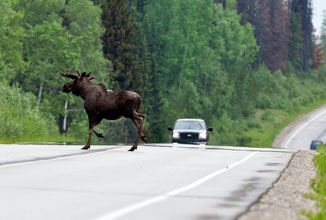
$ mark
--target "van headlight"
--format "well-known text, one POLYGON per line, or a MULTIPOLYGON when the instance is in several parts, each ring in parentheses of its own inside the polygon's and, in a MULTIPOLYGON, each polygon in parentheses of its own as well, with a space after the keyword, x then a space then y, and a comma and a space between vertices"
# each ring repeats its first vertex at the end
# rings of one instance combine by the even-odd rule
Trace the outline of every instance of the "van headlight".
POLYGON ((173 138, 180 138, 180 134, 177 132, 173 132, 173 138))
POLYGON ((202 132, 200 133, 199 134, 199 138, 202 139, 206 139, 207 136, 206 132, 202 132))

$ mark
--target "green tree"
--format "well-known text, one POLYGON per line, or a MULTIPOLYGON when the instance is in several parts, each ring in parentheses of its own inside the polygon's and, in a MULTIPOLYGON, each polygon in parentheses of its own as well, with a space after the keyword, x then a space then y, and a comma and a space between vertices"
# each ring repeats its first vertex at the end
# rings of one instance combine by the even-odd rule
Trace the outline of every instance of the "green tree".
POLYGON ((34 95, 30 93, 25 93, 20 89, 16 87, 12 87, 3 82, 0 82, 0 121, 2 122, 0 126, 0 143, 10 143, 18 141, 35 141, 38 139, 44 139, 48 137, 48 134, 54 135, 56 134, 55 125, 52 121, 47 118, 41 116, 37 116, 34 106, 36 99, 34 95))
MULTIPOLYGON (((23 49, 24 59, 28 62, 29 66, 23 74, 19 74, 14 80, 19 82, 24 90, 33 92, 37 97, 36 108, 51 117, 55 117, 59 122, 61 128, 61 120, 64 110, 65 101, 69 100, 69 108, 82 109, 81 100, 75 98, 62 93, 61 89, 66 79, 60 76, 60 72, 70 69, 74 70, 91 71, 96 75, 96 80, 109 85, 109 80, 107 76, 110 68, 110 63, 104 58, 102 50, 101 36, 105 30, 101 27, 101 9, 90 1, 84 0, 77 1, 73 0, 68 1, 64 0, 37 0, 33 1, 21 0, 18 5, 25 15, 21 23, 25 30, 25 37, 22 42, 24 46, 23 49)), ((75 120, 79 121, 88 120, 80 114, 76 114, 75 118, 69 117, 69 121, 75 120)))
MULTIPOLYGON (((105 80, 101 78, 103 78, 108 74, 110 66, 110 62, 104 58, 102 50, 102 46, 101 37, 104 32, 104 30, 101 25, 101 8, 98 6, 94 6, 93 3, 88 0, 70 0, 65 8, 66 15, 65 16, 68 20, 69 24, 68 28, 68 32, 76 39, 76 43, 81 49, 81 54, 78 68, 79 68, 85 71, 91 71, 95 73, 98 79, 105 80)), ((106 78, 104 84, 109 85, 109 80, 110 79, 106 78)))
MULTIPOLYGON (((244 116, 250 116, 254 110, 255 102, 255 84, 252 75, 251 67, 250 65, 255 62, 257 53, 259 49, 253 34, 254 30, 251 24, 242 25, 240 24, 241 16, 236 13, 236 10, 228 6, 224 10, 220 4, 216 8, 216 16, 214 32, 213 36, 217 36, 212 40, 216 55, 216 56, 220 57, 220 60, 222 71, 227 73, 228 82, 227 80, 228 87, 225 92, 218 92, 218 94, 229 93, 229 103, 231 104, 226 104, 225 108, 233 118, 244 116)), ((221 99, 222 102, 228 101, 221 99)))
POLYGON ((324 10, 323 15, 323 19, 321 29, 321 39, 324 50, 323 53, 324 51, 323 55, 324 53, 325 64, 326 62, 326 10, 324 10))
POLYGON ((291 36, 289 40, 288 50, 288 54, 289 60, 292 64, 295 69, 295 70, 300 71, 302 70, 302 49, 303 35, 301 21, 301 17, 299 13, 290 13, 290 28, 291 36))
POLYGON ((65 5, 65 0, 49 0, 45 1, 41 0, 30 1, 26 0, 21 0, 16 7, 24 12, 24 17, 21 23, 25 30, 25 35, 23 41, 23 54, 24 60, 28 62, 28 67, 25 72, 16 76, 15 80, 21 85, 24 90, 33 92, 37 97, 36 110, 43 108, 50 118, 62 111, 62 106, 58 103, 62 102, 62 98, 57 99, 57 95, 61 94, 59 89, 64 81, 60 76, 60 72, 68 68, 73 68, 78 66, 78 62, 80 51, 76 42, 66 31, 61 25, 63 20, 60 15, 65 5))
POLYGON ((103 36, 103 48, 106 58, 112 62, 113 66, 113 72, 110 76, 113 84, 113 89, 118 90, 134 90, 142 95, 143 83, 143 76, 139 70, 137 52, 134 40, 135 40, 135 29, 134 24, 132 21, 132 14, 125 1, 113 0, 107 0, 103 6, 103 24, 105 28, 105 32, 103 36))
POLYGON ((0 2, 0 65, 0 80, 6 79, 9 81, 13 79, 17 73, 22 72, 26 66, 22 58, 22 52, 21 54, 22 46, 21 40, 24 35, 24 30, 19 24, 23 17, 22 11, 16 11, 15 7, 19 1, 11 0, 4 0, 0 2))
POLYGON ((38 98, 36 106, 37 111, 39 111, 41 105, 42 97, 45 96, 44 102, 48 102, 43 106, 46 112, 50 112, 54 115, 59 115, 57 114, 63 110, 55 106, 62 106, 58 103, 63 103, 63 100, 59 98, 64 96, 57 88, 61 87, 64 81, 63 77, 61 77, 60 72, 68 67, 76 68, 78 65, 78 61, 80 57, 80 49, 76 40, 71 34, 67 33, 61 25, 61 23, 55 22, 44 22, 43 24, 37 25, 27 31, 25 41, 25 55, 30 65, 25 75, 20 76, 20 81, 25 88, 37 95, 38 98))
POLYGON ((23 11, 24 11, 24 18, 22 23, 23 25, 26 29, 30 26, 34 26, 38 24, 41 24, 46 21, 48 22, 52 22, 57 21, 60 17, 60 13, 64 7, 65 3, 65 0, 32 0, 34 1, 26 0, 19 0, 18 8, 23 11))
POLYGON ((301 18, 302 34, 303 41, 302 42, 301 57, 302 55, 301 61, 302 59, 302 69, 305 73, 309 70, 310 66, 310 62, 312 51, 312 37, 313 33, 312 14, 312 0, 289 0, 288 2, 291 12, 299 14, 301 18))

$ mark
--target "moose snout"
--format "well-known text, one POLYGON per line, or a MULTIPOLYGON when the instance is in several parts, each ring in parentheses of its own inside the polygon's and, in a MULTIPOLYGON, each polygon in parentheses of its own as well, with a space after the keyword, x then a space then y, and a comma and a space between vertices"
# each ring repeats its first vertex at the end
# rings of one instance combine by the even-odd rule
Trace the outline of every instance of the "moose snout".
POLYGON ((68 90, 70 89, 64 86, 62 89, 62 92, 68 93, 72 91, 70 90, 68 90))
POLYGON ((62 92, 68 93, 72 92, 73 82, 69 82, 65 84, 62 89, 62 92))

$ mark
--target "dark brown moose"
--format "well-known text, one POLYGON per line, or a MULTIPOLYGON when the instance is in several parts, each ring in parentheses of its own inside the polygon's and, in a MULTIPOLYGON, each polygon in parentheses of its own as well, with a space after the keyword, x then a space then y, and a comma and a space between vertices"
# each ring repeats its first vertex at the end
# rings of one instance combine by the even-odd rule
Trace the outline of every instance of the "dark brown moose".
POLYGON ((116 120, 122 117, 130 118, 136 127, 137 129, 137 136, 135 142, 129 151, 133 151, 137 149, 138 143, 140 138, 147 143, 147 139, 143 134, 145 115, 138 112, 141 102, 140 96, 136 93, 132 91, 114 91, 108 90, 102 83, 96 84, 91 82, 95 77, 89 73, 84 72, 81 74, 77 70, 77 75, 71 74, 68 69, 66 73, 62 73, 62 76, 70 78, 74 80, 65 84, 63 87, 62 91, 68 93, 72 92, 74 95, 79 96, 84 100, 84 107, 88 115, 89 123, 89 130, 88 143, 81 149, 85 150, 90 148, 92 133, 94 132, 97 137, 104 138, 103 134, 101 134, 95 131, 94 127, 100 123, 102 119, 112 120, 116 120))

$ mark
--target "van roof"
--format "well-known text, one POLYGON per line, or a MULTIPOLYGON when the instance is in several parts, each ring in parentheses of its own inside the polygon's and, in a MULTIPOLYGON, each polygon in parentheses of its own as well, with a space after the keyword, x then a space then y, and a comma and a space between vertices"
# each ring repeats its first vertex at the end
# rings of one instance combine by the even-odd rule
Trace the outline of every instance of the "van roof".
POLYGON ((195 119, 189 118, 185 118, 183 119, 179 119, 176 121, 205 121, 202 119, 195 119))

